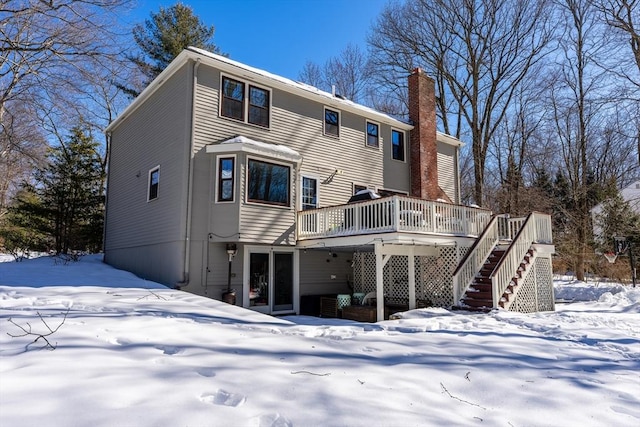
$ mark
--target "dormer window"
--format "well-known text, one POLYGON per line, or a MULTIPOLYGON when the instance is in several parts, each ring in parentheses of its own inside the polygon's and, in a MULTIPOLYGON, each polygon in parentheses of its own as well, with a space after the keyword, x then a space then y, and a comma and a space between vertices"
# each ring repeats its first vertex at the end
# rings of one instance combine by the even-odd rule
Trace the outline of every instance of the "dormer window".
POLYGON ((270 91, 238 80, 223 76, 222 79, 222 89, 220 115, 229 118, 245 122, 246 116, 246 122, 252 124, 267 128, 269 127, 270 117, 270 91))

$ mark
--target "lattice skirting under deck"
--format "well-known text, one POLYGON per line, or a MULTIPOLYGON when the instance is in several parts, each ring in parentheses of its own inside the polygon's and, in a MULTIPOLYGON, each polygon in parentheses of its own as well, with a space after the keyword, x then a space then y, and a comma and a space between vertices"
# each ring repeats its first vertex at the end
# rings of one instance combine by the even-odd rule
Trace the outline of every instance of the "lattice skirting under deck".
MULTIPOLYGON (((470 247, 443 246, 436 248, 439 252, 438 256, 415 256, 416 299, 425 305, 437 307, 451 307, 454 302, 452 277, 460 259, 464 258, 470 247)), ((397 300, 408 300, 409 295, 408 282, 408 257, 393 255, 385 266, 383 272, 384 293, 387 298, 397 300)), ((353 258, 354 292, 370 293, 376 291, 375 254, 370 252, 355 253, 353 258)))
POLYGON ((525 313, 530 313, 540 311, 552 311, 555 309, 553 288, 553 279, 551 258, 538 256, 536 259, 531 271, 526 278, 525 282, 521 284, 522 288, 518 290, 515 300, 509 307, 510 311, 525 313))

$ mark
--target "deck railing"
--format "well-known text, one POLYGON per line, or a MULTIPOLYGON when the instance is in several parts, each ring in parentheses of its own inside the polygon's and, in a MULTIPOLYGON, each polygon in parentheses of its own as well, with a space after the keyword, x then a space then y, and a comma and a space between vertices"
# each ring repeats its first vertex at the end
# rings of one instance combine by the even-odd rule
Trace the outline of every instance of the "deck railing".
POLYGON ((297 213, 297 236, 298 240, 389 232, 431 233, 475 237, 480 235, 491 219, 491 212, 487 210, 402 196, 392 196, 369 201, 302 211, 297 213))
POLYGON ((501 225, 507 224, 498 217, 494 217, 463 259, 454 273, 453 277, 454 305, 460 300, 486 261, 500 239, 500 235, 501 225))
POLYGON ((492 276, 493 307, 497 307, 500 300, 524 258, 525 255, 533 243, 552 243, 551 224, 551 219, 550 215, 534 212, 526 218, 516 235, 512 237, 512 242, 503 258, 496 268, 492 276))

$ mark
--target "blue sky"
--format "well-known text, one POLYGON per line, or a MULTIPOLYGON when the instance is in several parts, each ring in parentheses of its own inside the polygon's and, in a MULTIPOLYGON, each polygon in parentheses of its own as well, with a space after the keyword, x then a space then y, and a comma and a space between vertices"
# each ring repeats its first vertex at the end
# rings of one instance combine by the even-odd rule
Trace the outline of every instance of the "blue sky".
MULTIPOLYGON (((214 43, 232 59, 289 78, 296 79, 307 60, 322 64, 329 58, 338 55, 350 42, 366 50, 366 37, 376 19, 389 0, 182 0, 184 4, 190 5, 194 11, 206 24, 215 26, 214 43)), ((149 18, 151 12, 157 12, 161 6, 166 7, 173 5, 177 1, 151 0, 140 0, 130 19, 135 22, 141 22, 149 18)))

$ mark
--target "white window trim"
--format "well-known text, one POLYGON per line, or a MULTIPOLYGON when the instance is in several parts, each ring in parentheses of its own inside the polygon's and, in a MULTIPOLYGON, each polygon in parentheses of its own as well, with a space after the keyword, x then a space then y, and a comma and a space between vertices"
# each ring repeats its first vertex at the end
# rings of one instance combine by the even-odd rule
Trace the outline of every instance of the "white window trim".
POLYGON ((366 187, 363 189, 374 189, 374 187, 369 185, 360 184, 355 182, 352 182, 352 195, 355 195, 356 193, 355 187, 357 186, 362 187, 366 187))
POLYGON ((237 182, 237 154, 229 154, 227 155, 219 155, 215 157, 215 183, 214 202, 216 203, 225 204, 234 203, 236 202, 237 182), (220 183, 220 169, 219 171, 220 163, 220 159, 226 159, 229 158, 233 158, 234 162, 233 173, 233 195, 232 200, 228 201, 219 201, 220 183))
POLYGON ((223 119, 232 121, 236 123, 243 123, 247 125, 256 127, 260 129, 267 130, 271 130, 273 103, 273 92, 271 88, 265 87, 232 75, 224 73, 220 73, 218 104, 218 117, 223 119), (243 120, 235 119, 235 118, 222 115, 223 89, 223 79, 226 78, 237 81, 244 84, 243 103, 243 120), (250 86, 269 92, 269 116, 268 120, 269 122, 268 126, 263 126, 249 122, 249 91, 250 86))
POLYGON ((292 164, 273 160, 268 158, 264 158, 251 156, 247 156, 245 161, 244 194, 244 202, 248 205, 257 206, 280 209, 289 210, 295 209, 295 203, 293 200, 293 189, 292 180, 295 169, 292 164), (289 168, 289 195, 288 206, 263 202, 265 203, 250 201, 248 197, 249 185, 248 181, 250 177, 249 168, 249 160, 260 161, 258 162, 269 163, 284 166, 289 168))
POLYGON ((316 208, 320 208, 320 178, 317 176, 309 174, 300 174, 299 189, 298 193, 300 194, 298 202, 298 210, 302 212, 302 208, 303 202, 302 203, 303 192, 303 184, 304 178, 316 180, 316 208))
POLYGON ((405 131, 396 128, 392 128, 391 130, 390 147, 390 159, 397 162, 406 163, 407 159, 407 146, 408 142, 407 139, 407 135, 405 131), (395 159, 393 155, 393 132, 395 131, 401 133, 403 136, 403 160, 395 159))
POLYGON ((323 135, 329 137, 339 139, 342 132, 341 131, 342 126, 341 121, 342 115, 341 111, 333 107, 324 106, 323 110, 322 121, 322 129, 323 135), (326 132, 326 111, 329 110, 338 113, 338 134, 336 135, 326 132))
POLYGON ((147 189, 147 202, 151 202, 158 199, 159 197, 159 192, 160 176, 159 172, 160 168, 160 165, 157 165, 149 170, 148 174, 147 189), (155 198, 152 199, 150 198, 151 194, 151 177, 153 172, 158 171, 158 190, 155 198))
POLYGON ((365 140, 364 139, 365 147, 372 149, 376 149, 379 150, 382 142, 382 140, 380 132, 381 128, 380 123, 371 120, 365 119, 365 130, 364 134, 365 140), (376 125, 378 129, 378 133, 377 138, 378 138, 378 142, 376 146, 369 145, 368 142, 368 125, 371 124, 376 125))

